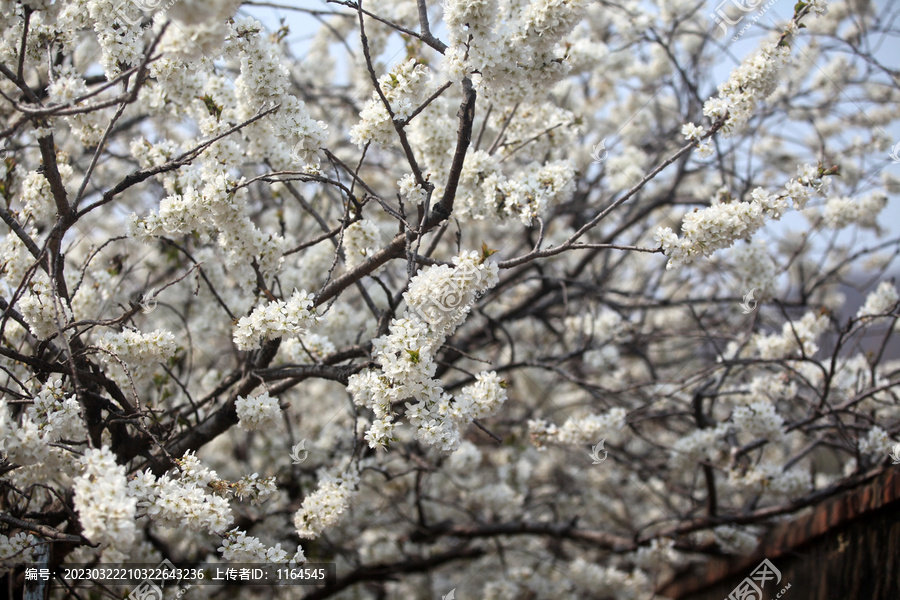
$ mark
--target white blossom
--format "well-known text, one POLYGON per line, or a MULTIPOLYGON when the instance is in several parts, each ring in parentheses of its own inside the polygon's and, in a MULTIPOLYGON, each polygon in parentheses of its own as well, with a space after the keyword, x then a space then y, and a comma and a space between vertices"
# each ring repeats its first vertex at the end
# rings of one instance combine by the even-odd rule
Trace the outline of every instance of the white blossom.
POLYGON ((879 460, 890 455, 895 444, 895 442, 889 438, 887 432, 879 426, 873 426, 864 437, 861 437, 858 444, 859 452, 864 455, 873 455, 879 460))
POLYGON ((861 306, 856 315, 857 319, 874 316, 884 315, 892 311, 900 300, 900 296, 892 283, 887 281, 882 281, 876 289, 867 296, 865 303, 861 306))
POLYGON ((505 383, 494 371, 478 373, 475 384, 464 387, 461 393, 457 398, 457 405, 466 406, 465 410, 459 411, 467 418, 474 418, 481 419, 491 415, 503 404, 507 398, 505 383))
POLYGON ((627 413, 623 408, 616 407, 603 414, 594 414, 584 417, 568 418, 561 428, 542 420, 532 420, 527 423, 533 443, 539 447, 547 443, 558 443, 571 445, 588 443, 595 444, 601 439, 619 432, 625 426, 627 413))
POLYGON ((705 131, 702 126, 698 126, 692 123, 688 123, 682 126, 682 133, 686 139, 691 140, 698 140, 704 135, 705 131))
POLYGON ((464 252, 453 258, 454 268, 445 265, 431 266, 424 269, 411 281, 408 291, 403 295, 411 312, 427 324, 431 330, 437 334, 449 334, 464 320, 477 296, 489 289, 498 282, 498 269, 495 264, 485 261, 475 252, 464 252))
POLYGON ((758 538, 752 534, 735 526, 725 525, 716 527, 713 531, 715 541, 721 546, 724 551, 740 555, 748 555, 756 548, 759 542, 758 538))
POLYGON ((748 433, 754 438, 763 437, 773 441, 781 439, 784 435, 784 420, 776 411, 774 405, 766 401, 761 401, 745 406, 736 407, 732 414, 732 420, 736 431, 748 433))
MULTIPOLYGON (((403 119, 409 116, 413 109, 427 97, 429 78, 427 67, 413 60, 409 60, 394 67, 391 71, 380 78, 378 83, 392 110, 396 119, 403 119)), ((387 143, 394 131, 391 115, 379 96, 374 91, 372 97, 365 105, 360 115, 360 122, 350 130, 350 140, 361 148, 370 142, 387 143)))
POLYGON ((426 197, 426 193, 421 184, 417 183, 414 176, 412 174, 408 174, 401 178, 397 183, 401 195, 409 201, 415 204, 423 203, 426 197))
POLYGON ((719 85, 719 95, 704 103, 703 114, 714 119, 727 116, 722 131, 728 135, 748 121, 759 103, 773 93, 778 83, 777 75, 790 60, 790 46, 786 44, 777 44, 773 42, 765 42, 757 53, 747 59, 733 71, 727 81, 719 85))
POLYGON ((376 248, 380 247, 384 236, 373 221, 364 219, 348 226, 344 233, 344 251, 347 264, 350 267, 356 266, 374 253, 376 248))
POLYGON ((355 494, 359 479, 358 474, 352 467, 338 476, 326 473, 320 478, 319 487, 315 492, 306 496, 301 507, 294 516, 294 522, 298 535, 302 538, 316 538, 327 528, 335 524, 348 506, 350 498, 355 494))
MULTIPOLYGON (((171 332, 163 330, 157 330, 147 333, 127 329, 120 332, 106 332, 97 340, 96 345, 110 354, 115 356, 127 364, 137 366, 149 366, 159 362, 163 362, 174 356, 176 350, 175 337, 171 332)), ((104 360, 108 362, 113 359, 103 353, 104 360)))
POLYGON ((313 303, 314 295, 303 290, 299 292, 295 290, 291 297, 286 301, 272 301, 257 307, 247 316, 240 318, 234 331, 234 341, 237 347, 242 350, 251 350, 258 347, 264 341, 284 336, 299 335, 311 325, 317 319, 313 303))
POLYGON ((867 194, 856 197, 839 196, 831 198, 825 203, 824 218, 824 226, 833 229, 840 229, 855 224, 863 228, 879 231, 877 221, 879 216, 887 205, 889 199, 882 191, 878 190, 867 194))
POLYGON ((171 475, 165 474, 158 478, 148 471, 138 471, 127 484, 128 495, 136 500, 141 514, 153 517, 154 522, 164 527, 187 527, 193 530, 222 533, 234 520, 228 499, 221 495, 210 493, 211 488, 208 484, 220 482, 216 472, 205 468, 193 453, 188 452, 180 459, 176 460, 178 467, 171 475))
POLYGON ((810 489, 810 478, 808 474, 798 469, 784 471, 780 465, 764 462, 749 468, 746 472, 740 473, 732 470, 729 474, 729 483, 736 489, 745 493, 760 494, 769 494, 778 499, 796 497, 810 489))
POLYGON ((48 277, 41 272, 37 272, 33 278, 29 292, 18 301, 18 308, 31 330, 38 339, 45 340, 54 335, 71 320, 71 313, 69 309, 59 298, 54 290, 48 277))
POLYGON ((249 536, 238 528, 229 531, 225 534, 222 544, 217 550, 222 553, 224 559, 240 563, 252 563, 263 562, 267 564, 283 564, 288 562, 288 556, 286 551, 282 549, 280 542, 273 547, 267 547, 258 538, 249 536))
POLYGON ((33 556, 37 541, 31 533, 19 532, 9 537, 0 533, 0 575, 5 575, 12 566, 33 562, 33 556))
POLYGON ((86 438, 86 431, 82 417, 82 409, 74 395, 65 397, 61 380, 52 377, 41 387, 34 399, 34 403, 27 411, 28 418, 37 424, 41 434, 42 439, 48 442, 55 442, 62 439, 71 440, 81 440, 86 438))
POLYGON ((238 396, 235 402, 235 406, 239 421, 238 425, 243 429, 250 430, 264 430, 276 427, 280 420, 282 412, 277 397, 270 397, 267 391, 254 397, 249 396, 245 397, 238 396))
POLYGON ((731 430, 731 426, 721 422, 716 427, 702 428, 678 439, 672 447, 671 454, 671 460, 676 469, 690 468, 700 462, 714 462, 722 458, 722 454, 727 447, 725 437, 731 430))
POLYGON ((788 196, 792 199, 796 208, 801 209, 808 198, 807 192, 802 199, 791 193, 792 185, 804 190, 809 189, 818 194, 824 194, 826 185, 823 179, 826 173, 809 165, 799 167, 800 178, 797 184, 792 179, 785 194, 772 194, 759 187, 752 191, 750 201, 713 202, 711 206, 702 210, 696 209, 685 216, 682 225, 682 237, 678 237, 669 227, 660 227, 655 234, 655 238, 668 258, 667 269, 693 262, 698 256, 708 256, 717 250, 730 247, 737 239, 748 239, 770 220, 779 220, 788 209, 788 196))
POLYGON ((818 349, 816 342, 829 323, 826 315, 814 315, 810 312, 804 315, 800 320, 785 323, 780 334, 765 335, 761 334, 755 334, 752 341, 756 350, 763 359, 777 359, 795 355, 800 352, 807 356, 813 356, 818 349))
POLYGON ((115 456, 109 448, 105 446, 100 449, 88 449, 80 461, 84 468, 83 474, 76 478, 74 485, 75 497, 75 505, 85 536, 96 543, 110 546, 114 549, 126 555, 136 538, 136 529, 135 516, 137 500, 127 494, 127 483, 124 466, 116 464, 115 456))

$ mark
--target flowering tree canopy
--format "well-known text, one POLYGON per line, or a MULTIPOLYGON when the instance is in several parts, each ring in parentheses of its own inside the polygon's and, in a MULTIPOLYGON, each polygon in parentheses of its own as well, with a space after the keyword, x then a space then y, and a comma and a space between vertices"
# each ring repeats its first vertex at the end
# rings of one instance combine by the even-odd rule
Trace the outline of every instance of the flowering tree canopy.
POLYGON ((894 348, 899 295, 888 276, 900 239, 883 225, 888 198, 900 190, 900 150, 887 131, 900 116, 900 78, 879 49, 896 41, 899 7, 889 2, 714 3, 703 0, 341 0, 285 4, 218 0, 2 0, 0 71, 3 152, 0 173, 0 557, 10 590, 21 565, 233 562, 336 563, 336 580, 315 588, 269 588, 264 597, 416 598, 646 598, 672 575, 713 555, 750 553, 764 528, 884 469, 900 432, 899 363, 894 348), (299 45, 290 26, 264 27, 271 15, 299 18, 312 43, 299 45))

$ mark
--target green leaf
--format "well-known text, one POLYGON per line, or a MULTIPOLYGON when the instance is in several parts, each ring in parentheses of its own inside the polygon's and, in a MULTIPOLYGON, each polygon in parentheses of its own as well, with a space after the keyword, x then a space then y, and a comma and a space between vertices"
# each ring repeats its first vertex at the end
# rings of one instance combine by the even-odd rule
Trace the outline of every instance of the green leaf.
POLYGON ((482 244, 481 252, 482 256, 480 262, 483 263, 492 255, 498 252, 497 250, 491 249, 488 247, 486 243, 482 244))

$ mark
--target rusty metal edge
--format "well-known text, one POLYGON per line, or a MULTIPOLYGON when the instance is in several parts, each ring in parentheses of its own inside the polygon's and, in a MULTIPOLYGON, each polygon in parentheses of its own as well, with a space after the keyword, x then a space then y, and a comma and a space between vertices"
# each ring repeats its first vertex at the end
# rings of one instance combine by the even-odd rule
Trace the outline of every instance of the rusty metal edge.
POLYGON ((702 591, 732 576, 738 575, 754 567, 764 558, 774 559, 790 552, 864 515, 887 507, 900 501, 900 476, 892 464, 872 471, 860 480, 854 489, 841 491, 816 505, 802 509, 807 512, 788 522, 780 523, 763 535, 757 548, 751 555, 725 558, 715 557, 711 558, 700 575, 678 575, 658 588, 656 594, 677 600, 702 591))

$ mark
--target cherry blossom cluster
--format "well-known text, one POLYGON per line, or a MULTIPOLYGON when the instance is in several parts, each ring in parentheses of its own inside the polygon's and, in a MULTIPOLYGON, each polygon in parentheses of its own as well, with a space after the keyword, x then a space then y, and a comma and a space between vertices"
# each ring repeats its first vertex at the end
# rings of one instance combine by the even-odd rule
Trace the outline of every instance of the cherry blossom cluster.
MULTIPOLYGON (((46 427, 32 419, 30 415, 26 413, 20 420, 12 418, 6 400, 1 400, 0 405, 0 450, 4 450, 9 460, 24 466, 35 466, 34 473, 28 474, 26 469, 16 474, 22 478, 20 483, 28 481, 34 477, 38 479, 47 471, 71 463, 59 449, 48 444, 53 435, 52 431, 48 432, 46 427), (48 440, 44 441, 44 436, 49 436, 48 440)), ((33 416, 40 417, 39 413, 33 416)))
POLYGON ((748 406, 737 406, 732 413, 732 420, 736 431, 749 434, 753 439, 764 438, 770 441, 780 441, 784 436, 784 418, 778 414, 775 407, 771 402, 765 400, 752 403, 748 406))
POLYGON ((486 217, 516 218, 528 226, 548 209, 562 203, 570 198, 574 190, 574 167, 569 161, 557 161, 541 165, 533 164, 509 177, 498 173, 486 178, 482 185, 483 205, 474 207, 473 216, 486 217))
POLYGON ((264 33, 264 29, 258 21, 245 16, 235 22, 225 50, 226 54, 240 61, 241 74, 235 81, 235 96, 239 104, 238 118, 249 119, 263 107, 279 105, 279 110, 263 123, 249 126, 247 136, 249 149, 261 158, 270 156, 277 167, 287 166, 300 159, 314 166, 317 160, 317 153, 326 140, 327 123, 312 119, 304 103, 288 91, 291 75, 283 63, 283 57, 278 49, 264 33))
MULTIPOLYGON (((448 393, 436 394, 439 389, 433 390, 423 385, 425 393, 416 396, 417 403, 406 403, 406 417, 410 424, 416 428, 416 438, 425 445, 435 446, 445 452, 455 451, 460 442, 460 429, 470 423, 473 419, 488 416, 494 413, 507 398, 505 382, 493 371, 476 374, 476 384, 464 387, 459 395, 453 399, 448 393)), ((373 435, 370 444, 380 444, 381 440, 373 435)))
POLYGON ((260 505, 274 495, 277 491, 274 476, 260 479, 258 473, 252 473, 244 476, 237 481, 229 483, 227 487, 227 492, 234 495, 238 500, 244 501, 245 497, 249 498, 251 505, 260 505))
POLYGON ((352 267, 357 265, 370 256, 381 246, 384 236, 374 221, 363 219, 348 226, 344 233, 344 253, 347 266, 352 267))
POLYGON ((811 194, 824 195, 828 187, 826 176, 834 174, 834 170, 828 170, 807 164, 798 168, 798 180, 790 180, 782 194, 773 194, 760 187, 753 189, 749 202, 732 199, 726 195, 724 200, 717 193, 711 206, 702 210, 696 209, 685 216, 682 225, 682 237, 678 237, 670 227, 660 227, 654 235, 669 260, 666 267, 670 269, 690 263, 700 256, 709 256, 717 250, 730 247, 737 239, 748 239, 765 225, 768 221, 780 219, 789 208, 789 198, 797 210, 803 209, 811 194))
POLYGON ((746 60, 732 72, 728 80, 719 86, 719 95, 706 101, 703 108, 703 114, 713 119, 725 118, 725 123, 721 130, 727 135, 745 124, 753 115, 759 103, 764 100, 774 92, 779 82, 778 75, 782 68, 790 61, 791 51, 789 44, 770 42, 765 42, 757 53, 746 60))
POLYGON ((380 368, 367 370, 350 378, 348 388, 357 404, 372 409, 376 418, 365 435, 370 447, 384 449, 394 438, 396 425, 392 407, 408 398, 415 398, 418 402, 406 404, 408 422, 416 428, 416 437, 425 445, 435 445, 445 451, 452 451, 459 446, 459 427, 493 411, 506 399, 503 383, 495 373, 479 373, 474 385, 465 387, 456 399, 443 390, 441 382, 433 379, 436 370, 435 355, 446 339, 462 324, 478 296, 495 285, 498 279, 496 265, 486 261, 486 253, 464 252, 453 258, 454 266, 440 265, 426 267, 412 279, 404 297, 408 305, 404 317, 393 320, 387 334, 373 340, 373 358, 380 368))
POLYGON ((281 417, 281 410, 277 398, 270 397, 267 391, 254 397, 237 397, 235 405, 240 427, 247 430, 264 430, 278 424, 281 417))
POLYGON ((898 239, 885 225, 887 200, 900 189, 893 130, 900 117, 900 90, 871 54, 870 36, 897 37, 883 7, 799 1, 793 20, 745 56, 716 91, 722 61, 745 47, 714 43, 707 14, 692 0, 484 0, 333 2, 314 15, 321 28, 300 45, 294 10, 235 0, 0 0, 1 112, 8 126, 0 145, 0 372, 0 501, 11 518, 0 524, 0 562, 34 560, 36 544, 53 544, 54 557, 69 563, 103 560, 270 562, 337 561, 339 584, 324 595, 407 597, 457 595, 489 598, 650 597, 661 582, 713 554, 751 554, 766 524, 888 467, 898 436, 896 321, 900 295, 893 281, 898 239), (800 209, 810 228, 765 227, 800 209), (858 308, 846 283, 876 285, 858 308))
POLYGON ((738 244, 731 253, 732 260, 731 271, 738 279, 738 289, 744 293, 753 289, 755 301, 763 301, 767 299, 774 293, 776 276, 776 265, 764 242, 755 238, 748 243, 738 244))
POLYGON ((721 423, 714 427, 700 428, 685 436, 678 439, 672 446, 670 457, 671 463, 676 470, 692 468, 698 463, 713 462, 721 458, 728 446, 724 439, 732 430, 731 424, 721 423))
POLYGON ((95 543, 108 547, 105 554, 110 560, 125 558, 136 538, 136 517, 137 499, 127 493, 128 489, 124 466, 117 464, 115 456, 109 448, 105 446, 99 449, 87 449, 80 461, 85 471, 74 481, 75 506, 86 537, 95 543))
POLYGON ((612 566, 602 566, 578 557, 569 563, 570 572, 568 574, 577 589, 585 593, 600 589, 614 597, 629 598, 638 598, 639 590, 646 589, 648 582, 647 574, 639 569, 628 570, 612 566))
POLYGON ((143 57, 143 29, 141 25, 143 14, 139 3, 120 3, 116 0, 89 0, 85 2, 77 2, 70 5, 72 9, 71 19, 76 20, 74 12, 85 11, 93 25, 102 54, 101 62, 108 78, 112 79, 124 68, 136 66, 143 57), (118 11, 121 5, 122 10, 127 12, 127 18, 123 18, 118 11))
MULTIPOLYGON (((148 88, 159 100, 159 110, 169 109, 194 121, 204 134, 211 137, 222 133, 236 122, 250 119, 266 106, 277 109, 266 118, 245 126, 243 140, 235 136, 215 142, 204 155, 202 164, 157 176, 169 192, 157 212, 131 218, 130 233, 136 238, 151 242, 155 237, 195 233, 206 239, 215 236, 243 290, 252 291, 256 283, 256 273, 251 265, 255 262, 263 276, 275 274, 281 267, 283 239, 277 235, 261 231, 248 215, 247 196, 228 170, 240 166, 249 154, 260 161, 268 160, 279 169, 307 165, 314 170, 318 152, 326 137, 326 123, 312 119, 304 104, 288 91, 290 77, 280 55, 262 33, 264 28, 254 19, 244 18, 228 25, 223 55, 240 64, 240 74, 233 82, 214 73, 189 68, 189 64, 171 54, 150 66, 157 75, 157 84, 148 88)), ((168 140, 155 145, 142 139, 131 144, 131 153, 146 167, 159 166, 187 149, 168 140)), ((212 14, 227 13, 234 3, 230 1, 217 3, 212 14)), ((200 39, 185 40, 186 47, 196 49, 200 39)))
MULTIPOLYGON (((774 93, 779 84, 778 75, 791 60, 791 51, 790 38, 797 33, 804 12, 795 14, 794 18, 787 27, 784 36, 778 41, 765 41, 757 52, 746 59, 732 72, 727 80, 718 86, 718 95, 707 100, 703 107, 703 114, 714 120, 724 120, 720 130, 727 136, 741 129, 753 116, 759 104, 774 93)), ((698 140, 704 135, 704 128, 688 122, 681 131, 687 139, 698 140)), ((809 5, 809 11, 819 15, 825 12, 826 0, 821 1, 809 5)), ((699 157, 704 158, 712 155, 712 149, 707 141, 699 144, 699 157)))
POLYGON ((859 438, 858 445, 860 454, 865 455, 872 455, 879 459, 891 454, 892 450, 896 443, 896 441, 890 438, 887 432, 879 426, 876 425, 871 428, 865 436, 859 438))
POLYGON ((875 290, 866 297, 866 301, 859 309, 856 315, 857 319, 868 317, 886 315, 895 309, 900 298, 896 288, 891 282, 882 281, 875 290))
POLYGON ((47 442, 56 442, 62 440, 81 440, 85 439, 86 430, 82 418, 82 408, 74 396, 65 397, 62 382, 58 379, 54 378, 47 381, 33 399, 33 404, 26 411, 27 418, 37 423, 42 439, 47 442))
POLYGON ((421 184, 417 183, 413 174, 407 174, 397 182, 401 196, 402 196, 414 204, 419 204, 425 201, 427 195, 421 184))
POLYGON ((314 295, 303 290, 295 291, 287 301, 274 300, 257 307, 247 316, 241 317, 234 330, 233 338, 237 347, 242 350, 250 350, 259 347, 263 341, 286 336, 298 335, 312 324, 318 320, 313 305, 314 295))
POLYGON ((804 356, 813 356, 818 349, 817 341, 828 326, 828 315, 809 312, 797 321, 790 321, 784 324, 781 332, 769 335, 757 333, 752 338, 752 348, 762 359, 777 359, 795 357, 799 352, 804 356))
POLYGON ((74 395, 65 395, 61 379, 51 377, 47 382, 38 386, 33 395, 31 405, 16 418, 12 417, 6 401, 0 400, 0 450, 6 453, 7 458, 24 467, 13 472, 17 485, 28 485, 42 481, 59 480, 70 482, 69 478, 80 473, 83 468, 77 456, 65 451, 63 444, 81 445, 87 437, 82 408, 74 395))
POLYGON ((409 289, 402 295, 408 306, 407 316, 415 316, 427 326, 435 348, 440 346, 440 336, 448 336, 464 321, 477 298, 498 283, 499 270, 495 264, 486 261, 485 251, 481 253, 466 251, 453 258, 453 267, 446 265, 428 266, 410 281, 409 289))
POLYGON ((32 279, 29 291, 19 301, 17 305, 30 330, 38 339, 45 340, 58 333, 60 329, 72 319, 71 309, 60 300, 49 277, 44 272, 36 272, 32 279))
POLYGON ((539 0, 522 7, 516 2, 499 2, 495 0, 450 0, 445 5, 444 20, 448 28, 449 46, 444 55, 443 70, 453 80, 459 80, 474 73, 479 75, 475 81, 488 97, 510 105, 534 97, 539 90, 547 89, 567 75, 569 68, 559 44, 583 17, 588 2, 580 0, 539 0), (518 20, 499 20, 499 16, 506 13, 519 15, 518 20))
POLYGON ((727 552, 740 555, 746 555, 751 553, 757 546, 759 542, 758 537, 746 531, 734 526, 728 525, 724 525, 715 528, 713 531, 715 541, 721 548, 727 552))
POLYGON ((471 1, 456 0, 445 3, 443 18, 448 30, 449 48, 445 51, 443 69, 452 80, 462 80, 471 71, 479 70, 497 60, 496 47, 501 36, 495 31, 500 8, 498 0, 477 0, 471 1))
POLYGON ((829 199, 825 204, 823 216, 827 227, 835 229, 843 228, 855 224, 868 229, 878 230, 877 219, 887 205, 888 197, 882 190, 877 190, 870 193, 855 197, 838 196, 829 199))
MULTIPOLYGON (((19 167, 12 172, 25 176, 21 185, 20 196, 23 206, 21 212, 23 217, 30 217, 39 222, 43 222, 55 216, 55 206, 49 181, 42 174, 35 170, 25 172, 19 167)), ((75 172, 68 161, 68 156, 62 152, 57 152, 57 158, 61 177, 64 182, 69 182, 75 172)))
POLYGON ((664 564, 676 566, 681 562, 681 558, 674 548, 675 541, 670 538, 656 538, 651 541, 649 545, 638 548, 635 552, 627 556, 638 568, 650 572, 657 568, 659 564, 664 564))
POLYGON ((531 420, 527 423, 532 442, 539 448, 543 448, 545 444, 556 443, 571 445, 580 445, 588 443, 596 443, 602 438, 611 437, 621 431, 626 423, 626 410, 618 406, 602 414, 594 414, 577 418, 570 418, 560 427, 543 420, 531 420))
POLYGON ((186 527, 193 530, 205 530, 211 533, 221 533, 235 520, 227 498, 220 493, 210 493, 210 489, 219 489, 223 494, 227 489, 227 484, 222 483, 215 471, 205 468, 194 454, 189 452, 176 461, 178 466, 171 475, 167 473, 158 478, 148 470, 140 471, 127 483, 128 495, 137 500, 138 516, 150 516, 155 524, 165 527, 186 527))
POLYGON ((0 575, 6 575, 12 565, 32 562, 36 543, 34 535, 21 532, 9 536, 0 533, 0 575))
MULTIPOLYGON (((526 225, 532 224, 536 218, 542 217, 551 209, 570 199, 574 191, 575 166, 572 160, 560 160, 532 162, 520 168, 505 173, 501 168, 502 158, 479 149, 467 156, 461 176, 456 201, 461 216, 489 222, 497 220, 517 219, 526 225)), ((433 168, 440 169, 440 160, 437 156, 433 168)), ((442 191, 438 185, 436 192, 442 191)))
MULTIPOLYGON (((49 98, 51 102, 62 105, 84 105, 79 100, 89 95, 89 90, 82 76, 71 66, 64 65, 57 72, 48 89, 49 98)), ((78 138, 81 144, 88 146, 99 144, 104 133, 104 123, 108 122, 109 115, 108 111, 88 111, 65 117, 66 122, 70 125, 72 131, 78 138)), ((47 210, 52 207, 52 203, 45 205, 47 210)), ((41 177, 45 184, 47 184, 46 179, 41 177)))
POLYGON ((357 490, 359 483, 359 475, 355 467, 351 464, 346 470, 335 472, 325 472, 320 476, 317 490, 305 497, 301 507, 294 516, 294 522, 298 535, 302 538, 316 538, 327 528, 333 525, 339 520, 341 515, 347 508, 350 500, 357 490))
POLYGON ((301 363, 310 358, 310 356, 317 360, 320 360, 336 351, 336 346, 327 336, 316 333, 305 332, 295 339, 284 340, 279 349, 288 362, 293 363, 301 363))
POLYGON ((793 497, 810 489, 812 483, 809 473, 797 468, 784 470, 783 466, 772 462, 762 462, 752 466, 743 472, 736 470, 729 471, 728 483, 733 489, 743 493, 766 495, 779 499, 793 497))
POLYGON ((104 358, 108 363, 110 359, 111 354, 127 364, 137 366, 148 366, 159 362, 163 362, 174 356, 177 349, 174 336, 171 332, 158 329, 148 333, 126 329, 120 332, 104 332, 96 341, 97 346, 105 351, 104 358))
POLYGON ((394 130, 393 120, 401 121, 410 117, 417 106, 427 97, 430 78, 428 70, 425 65, 412 59, 397 66, 378 80, 378 84, 393 113, 393 118, 379 95, 374 91, 372 97, 366 104, 360 114, 360 121, 350 131, 350 140, 361 148, 371 142, 385 144, 391 141, 394 130))
POLYGON ((152 14, 157 31, 164 21, 163 17, 175 19, 176 25, 168 29, 159 47, 168 55, 181 57, 187 60, 195 60, 203 56, 210 56, 219 51, 230 31, 226 21, 232 17, 240 4, 240 0, 215 0, 211 2, 201 2, 197 0, 169 0, 163 10, 152 14))
POLYGON ((302 547, 298 545, 296 553, 290 558, 279 542, 274 547, 268 547, 255 537, 249 536, 245 532, 236 528, 227 532, 223 537, 222 546, 218 548, 224 559, 240 563, 249 563, 264 562, 268 564, 282 564, 286 563, 301 564, 306 561, 302 547))
MULTIPOLYGON (((255 261, 263 275, 276 272, 280 266, 283 241, 280 237, 260 231, 253 223, 247 214, 245 193, 230 191, 234 184, 224 166, 209 159, 199 170, 179 176, 182 181, 171 178, 166 182, 173 192, 161 202, 158 214, 151 213, 143 217, 133 215, 128 229, 132 236, 149 242, 160 236, 198 233, 208 238, 216 235, 220 246, 225 251, 226 263, 237 270, 243 289, 252 290, 256 281, 256 274, 249 264, 255 261)), ((134 142, 131 150, 149 164, 152 150, 141 142, 134 142)))

